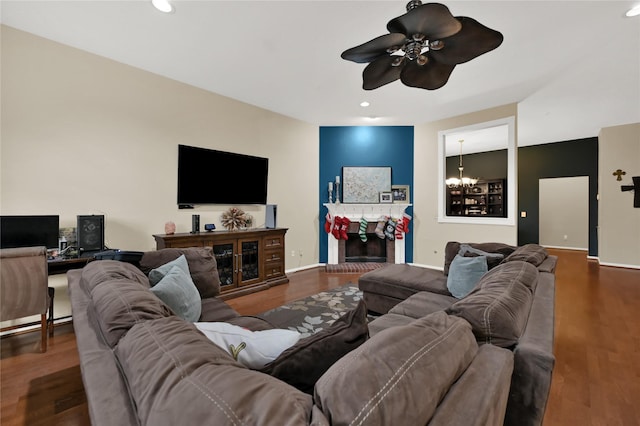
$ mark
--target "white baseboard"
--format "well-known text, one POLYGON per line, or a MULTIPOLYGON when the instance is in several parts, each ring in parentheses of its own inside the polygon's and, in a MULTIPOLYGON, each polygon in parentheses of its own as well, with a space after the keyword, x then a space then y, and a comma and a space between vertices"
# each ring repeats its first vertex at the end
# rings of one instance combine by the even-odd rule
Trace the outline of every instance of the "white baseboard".
POLYGON ((421 267, 425 268, 438 270, 443 271, 445 267, 441 266, 435 266, 423 264, 413 263, 406 263, 413 266, 421 267))
POLYGON ((599 262, 600 266, 604 266, 621 268, 634 269, 640 269, 640 265, 620 264, 616 263, 604 262, 599 262))
POLYGON ((291 269, 285 270, 285 274, 294 273, 296 272, 323 266, 327 265, 323 263, 319 263, 315 264, 307 265, 291 269))
POLYGON ((544 245, 545 248, 558 249, 570 250, 579 251, 587 251, 588 253, 588 248, 576 247, 556 246, 548 245, 544 245))

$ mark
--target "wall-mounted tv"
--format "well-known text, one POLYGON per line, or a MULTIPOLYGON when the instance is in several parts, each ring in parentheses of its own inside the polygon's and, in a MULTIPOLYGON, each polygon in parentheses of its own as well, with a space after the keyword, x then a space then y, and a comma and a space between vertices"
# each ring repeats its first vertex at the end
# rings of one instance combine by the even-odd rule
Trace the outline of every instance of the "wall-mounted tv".
POLYGON ((195 204, 266 204, 267 200, 268 166, 268 159, 260 157, 215 150, 178 144, 178 185, 177 203, 181 206, 189 206, 195 204))
POLYGON ((23 247, 44 246, 49 249, 54 249, 58 248, 59 228, 59 215, 40 215, 38 216, 0 216, 0 248, 12 248, 23 247))

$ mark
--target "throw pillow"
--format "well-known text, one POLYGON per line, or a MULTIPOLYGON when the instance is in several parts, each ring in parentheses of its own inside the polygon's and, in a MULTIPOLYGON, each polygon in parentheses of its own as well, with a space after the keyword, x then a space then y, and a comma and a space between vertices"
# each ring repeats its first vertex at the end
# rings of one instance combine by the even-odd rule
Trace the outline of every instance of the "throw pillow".
POLYGON ((366 341, 369 337, 367 321, 367 309, 362 299, 356 308, 346 313, 338 319, 329 327, 301 340, 285 351, 276 359, 259 370, 286 382, 304 392, 313 395, 315 383, 336 361, 366 341))
POLYGON ((300 333, 291 330, 273 329, 258 331, 251 331, 238 326, 222 322, 201 322, 195 324, 196 328, 214 343, 228 352, 236 360, 251 369, 259 369, 268 363, 274 360, 285 350, 300 340, 300 333))
POLYGON ((200 295, 187 270, 187 273, 178 265, 174 265, 162 279, 150 289, 152 292, 167 305, 169 306, 174 313, 183 319, 190 322, 198 321, 201 314, 201 302, 200 295))
POLYGON ((473 247, 467 244, 460 244, 460 249, 458 254, 462 256, 469 257, 485 256, 487 260, 487 266, 489 270, 496 266, 500 264, 504 258, 504 255, 501 253, 493 253, 481 250, 473 247))
POLYGON ((485 256, 467 257, 456 255, 450 266, 449 273, 447 280, 447 287, 452 295, 459 299, 465 297, 472 290, 488 270, 487 259, 485 256))
POLYGON ((149 272, 149 279, 151 286, 154 286, 164 278, 174 266, 178 266, 182 270, 190 276, 190 273, 187 261, 185 256, 181 254, 181 256, 154 269, 149 272))
POLYGON ((504 258, 504 262, 519 261, 524 261, 530 263, 536 267, 540 265, 547 258, 548 254, 545 248, 537 244, 527 244, 517 248, 516 250, 505 259, 504 258))
POLYGON ((153 270, 177 258, 183 254, 186 258, 192 280, 200 292, 202 300, 204 299, 216 296, 220 293, 220 282, 217 267, 217 263, 211 247, 191 247, 187 248, 167 248, 154 251, 145 252, 140 261, 140 270, 147 275, 153 270))

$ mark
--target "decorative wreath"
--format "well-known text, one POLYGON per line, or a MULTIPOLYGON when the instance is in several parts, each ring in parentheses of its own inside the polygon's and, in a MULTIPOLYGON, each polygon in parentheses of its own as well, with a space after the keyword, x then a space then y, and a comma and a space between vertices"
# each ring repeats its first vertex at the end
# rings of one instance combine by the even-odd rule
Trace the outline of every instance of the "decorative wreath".
POLYGON ((246 215, 244 211, 240 209, 235 207, 231 207, 226 211, 222 213, 221 218, 222 225, 228 230, 236 230, 246 226, 247 219, 246 215))

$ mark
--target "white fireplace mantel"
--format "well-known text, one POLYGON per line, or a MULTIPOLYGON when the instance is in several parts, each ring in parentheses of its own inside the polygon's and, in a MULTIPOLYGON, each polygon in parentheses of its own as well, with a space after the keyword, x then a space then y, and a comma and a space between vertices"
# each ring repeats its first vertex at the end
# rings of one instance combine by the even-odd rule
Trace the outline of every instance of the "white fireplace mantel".
MULTIPOLYGON (((377 222, 381 217, 388 216, 397 219, 401 218, 407 207, 413 204, 406 204, 392 203, 386 204, 382 203, 376 204, 363 204, 325 203, 324 205, 328 210, 331 217, 347 217, 351 222, 358 221, 363 217, 369 222, 377 222)), ((332 234, 328 234, 328 264, 338 264, 339 249, 338 245, 338 241, 332 234)), ((406 239, 395 239, 395 263, 405 263, 405 243, 406 239)))

